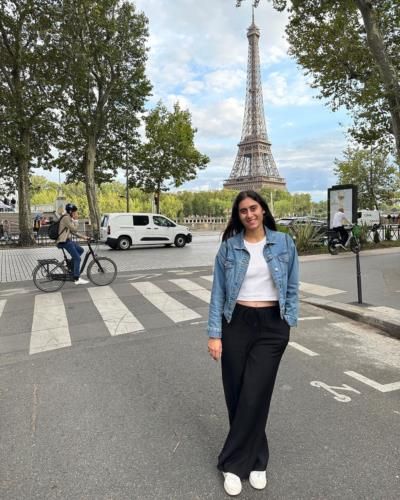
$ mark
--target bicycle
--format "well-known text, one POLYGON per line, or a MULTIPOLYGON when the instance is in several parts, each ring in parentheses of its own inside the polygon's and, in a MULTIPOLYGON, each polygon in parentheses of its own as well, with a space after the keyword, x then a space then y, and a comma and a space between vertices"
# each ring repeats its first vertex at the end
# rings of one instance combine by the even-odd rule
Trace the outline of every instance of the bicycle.
MULTIPOLYGON (((72 270, 72 259, 68 257, 63 247, 62 250, 64 258, 60 261, 56 259, 39 259, 38 264, 33 271, 32 275, 35 286, 40 290, 44 292, 54 292, 60 290, 64 285, 66 281, 74 281, 72 270)), ((91 260, 87 268, 87 276, 92 283, 98 286, 103 286, 111 284, 115 279, 117 275, 117 267, 114 261, 107 257, 98 257, 91 245, 91 241, 88 241, 88 249, 86 253, 79 273, 82 274, 91 256, 91 260)))
POLYGON ((360 251, 361 247, 359 238, 360 234, 360 226, 357 225, 351 226, 351 231, 348 231, 348 237, 346 243, 343 245, 341 241, 340 233, 335 230, 328 230, 328 250, 331 255, 336 255, 339 253, 339 249, 347 250, 349 246, 352 252, 356 254, 360 251))

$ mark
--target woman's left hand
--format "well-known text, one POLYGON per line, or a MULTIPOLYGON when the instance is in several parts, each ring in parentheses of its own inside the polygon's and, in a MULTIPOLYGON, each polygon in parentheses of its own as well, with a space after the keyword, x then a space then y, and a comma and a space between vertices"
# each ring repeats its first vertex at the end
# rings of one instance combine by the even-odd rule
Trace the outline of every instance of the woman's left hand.
POLYGON ((216 361, 217 361, 221 358, 222 352, 222 343, 221 339, 217 338, 210 338, 208 341, 208 351, 212 358, 216 361))

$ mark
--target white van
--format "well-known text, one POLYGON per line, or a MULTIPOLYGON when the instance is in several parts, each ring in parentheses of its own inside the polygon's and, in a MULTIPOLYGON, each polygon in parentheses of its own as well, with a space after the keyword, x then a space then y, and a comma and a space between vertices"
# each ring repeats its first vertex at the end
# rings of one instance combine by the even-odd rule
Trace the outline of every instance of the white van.
POLYGON ((104 242, 113 249, 128 250, 131 246, 144 245, 160 245, 170 246, 173 244, 177 247, 181 248, 192 241, 192 236, 188 228, 177 224, 163 215, 148 213, 111 213, 103 215, 101 223, 100 234, 100 240, 104 242))
POLYGON ((363 209, 358 212, 359 218, 358 216, 357 223, 360 225, 367 225, 368 227, 372 227, 373 229, 377 229, 380 225, 380 214, 379 210, 371 210, 363 209))

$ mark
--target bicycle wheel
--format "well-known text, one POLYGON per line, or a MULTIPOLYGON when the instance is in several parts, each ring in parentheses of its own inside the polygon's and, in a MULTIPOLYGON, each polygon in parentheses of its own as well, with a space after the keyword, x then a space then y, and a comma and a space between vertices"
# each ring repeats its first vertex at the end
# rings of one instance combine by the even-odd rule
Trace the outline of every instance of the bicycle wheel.
POLYGON ((350 241, 350 248, 353 253, 358 253, 360 250, 360 246, 359 242, 357 238, 353 236, 350 241))
POLYGON ((47 293, 57 291, 62 288, 65 282, 67 276, 67 272, 63 265, 59 263, 43 263, 39 264, 33 271, 33 280, 36 287, 40 290, 47 293))
POLYGON ((117 275, 117 267, 115 263, 110 259, 106 257, 97 257, 92 260, 88 266, 87 273, 88 277, 92 283, 99 286, 103 286, 111 284, 115 279, 117 275))

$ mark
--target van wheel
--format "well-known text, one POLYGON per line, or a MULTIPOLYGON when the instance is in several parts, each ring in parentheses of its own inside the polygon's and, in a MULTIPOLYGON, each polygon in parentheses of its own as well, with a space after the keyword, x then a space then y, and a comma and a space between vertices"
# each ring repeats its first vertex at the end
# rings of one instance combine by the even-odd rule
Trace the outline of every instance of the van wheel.
POLYGON ((121 250, 127 250, 130 248, 131 242, 129 238, 124 236, 118 239, 118 248, 121 250))
POLYGON ((176 247, 181 248, 185 246, 186 244, 186 237, 183 235, 177 235, 175 238, 174 243, 176 247))

